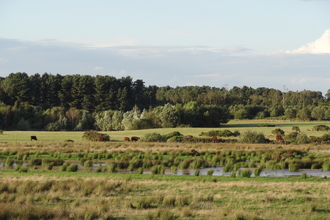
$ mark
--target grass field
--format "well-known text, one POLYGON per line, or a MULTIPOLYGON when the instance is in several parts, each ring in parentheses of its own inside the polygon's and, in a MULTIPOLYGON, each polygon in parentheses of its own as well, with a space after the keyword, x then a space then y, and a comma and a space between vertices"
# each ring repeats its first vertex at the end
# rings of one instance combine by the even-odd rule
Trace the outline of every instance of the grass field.
MULTIPOLYGON (((313 127, 316 125, 324 124, 329 126, 330 122, 301 122, 269 121, 250 120, 246 120, 240 121, 233 120, 219 128, 171 128, 153 129, 141 130, 119 131, 100 132, 100 133, 109 134, 111 141, 123 141, 125 137, 138 136, 140 137, 147 133, 151 133, 156 132, 162 134, 162 135, 170 133, 174 131, 178 131, 184 135, 189 135, 198 136, 202 132, 206 132, 212 130, 222 130, 227 129, 233 132, 233 131, 237 130, 241 133, 245 131, 250 130, 256 131, 264 133, 266 137, 272 138, 272 133, 270 132, 276 128, 280 128, 285 131, 286 134, 292 132, 292 126, 296 126, 300 127, 301 132, 305 133, 309 136, 321 136, 327 132, 322 132, 312 131, 313 127), (263 124, 265 123, 275 125, 275 127, 256 127, 257 124, 263 124)), ((38 141, 64 141, 69 139, 74 141, 79 142, 83 141, 82 136, 84 132, 57 132, 35 131, 5 131, 0 137, 0 141, 16 141, 20 142, 25 141, 30 141, 30 136, 34 135, 38 137, 38 141)))
POLYGON ((236 160, 238 165, 256 168, 255 164, 248 164, 247 160, 277 168, 284 163, 290 164, 311 165, 318 169, 330 169, 330 144, 318 145, 314 144, 296 145, 221 143, 161 143, 123 142, 123 137, 142 136, 146 133, 156 132, 162 134, 178 131, 183 134, 197 136, 202 132, 221 129, 244 131, 251 130, 262 132, 268 137, 273 138, 271 131, 279 127, 289 134, 293 125, 298 127, 309 136, 322 136, 325 132, 316 132, 311 129, 316 125, 329 123, 321 122, 283 122, 261 121, 232 121, 220 128, 176 128, 110 132, 99 132, 110 135, 111 142, 82 142, 83 132, 4 131, 0 138, 0 160, 3 164, 0 168, 0 219, 141 219, 157 219, 161 220, 182 219, 234 219, 238 220, 295 219, 329 219, 330 211, 330 179, 318 177, 256 177, 250 178, 240 175, 228 177, 222 176, 187 176, 154 174, 150 175, 113 173, 103 170, 97 173, 85 165, 85 171, 76 172, 60 171, 60 165, 51 169, 43 164, 22 166, 22 170, 6 165, 8 160, 25 162, 29 163, 39 158, 57 161, 62 160, 71 163, 82 163, 88 161, 108 163, 112 161, 119 163, 130 163, 144 161, 158 165, 166 162, 179 167, 188 161, 192 164, 199 161, 218 164, 222 161, 229 163, 236 160), (200 152, 201 156, 193 156, 189 153, 193 148, 200 152), (275 125, 277 127, 255 127, 264 123, 275 125), (38 136, 38 141, 30 141, 30 135, 38 136), (64 142, 69 139, 75 142, 64 142))

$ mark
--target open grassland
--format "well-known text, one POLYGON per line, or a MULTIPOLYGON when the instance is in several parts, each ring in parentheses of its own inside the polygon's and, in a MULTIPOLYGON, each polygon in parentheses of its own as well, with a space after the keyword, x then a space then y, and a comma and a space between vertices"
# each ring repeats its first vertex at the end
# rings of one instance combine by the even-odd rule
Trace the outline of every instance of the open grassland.
MULTIPOLYGON (((139 136, 140 137, 147 133, 151 133, 155 132, 164 135, 170 133, 174 131, 179 131, 181 134, 186 135, 198 136, 203 132, 207 132, 211 130, 223 130, 227 129, 232 131, 232 132, 236 130, 242 133, 248 130, 251 130, 264 133, 267 138, 273 139, 273 134, 270 132, 276 128, 284 130, 286 134, 292 132, 292 126, 298 126, 302 132, 306 133, 309 136, 321 136, 327 132, 313 131, 312 130, 315 125, 330 125, 330 122, 303 122, 281 121, 273 121, 251 120, 232 120, 228 123, 223 125, 219 128, 192 128, 188 127, 180 128, 168 128, 154 129, 140 130, 118 131, 109 131, 99 132, 106 134, 110 136, 111 141, 118 141, 122 142, 124 139, 124 137, 139 136), (255 127, 259 124, 266 124, 264 123, 275 125, 275 127, 255 127)), ((0 135, 0 141, 16 141, 20 142, 25 141, 30 141, 30 136, 37 136, 38 141, 59 141, 72 140, 76 142, 80 142, 83 141, 82 138, 84 132, 57 132, 35 131, 4 131, 2 135, 0 135)))
POLYGON ((330 144, 307 144, 303 145, 220 143, 167 143, 123 142, 123 137, 142 136, 146 133, 156 132, 162 134, 178 131, 183 134, 197 136, 202 132, 221 129, 237 130, 241 132, 248 130, 262 132, 272 139, 271 131, 278 127, 289 133, 294 125, 309 136, 320 136, 327 132, 311 131, 315 125, 328 123, 320 122, 276 122, 254 121, 232 121, 221 128, 179 128, 113 132, 99 132, 110 135, 111 142, 90 142, 82 141, 83 132, 4 131, 0 138, 0 210, 0 219, 163 219, 319 219, 329 219, 330 211, 330 179, 319 177, 257 177, 249 178, 237 173, 239 168, 255 170, 260 167, 264 169, 289 169, 290 165, 297 169, 315 169, 330 170, 330 144), (166 169, 215 167, 226 166, 233 175, 229 177, 221 176, 194 176, 162 175, 161 172, 148 175, 138 174, 139 170, 144 169, 162 168, 166 169), (116 169, 132 170, 131 174, 116 173, 116 169), (262 123, 272 124, 277 127, 255 127, 262 123), (92 167, 92 163, 105 163, 105 167, 92 167), (30 141, 30 135, 36 135, 39 141, 30 141), (192 149, 199 151, 198 155, 190 153, 192 149), (78 171, 71 169, 79 163, 78 171), (70 139, 75 142, 65 142, 70 139))
POLYGON ((19 175, 8 171, 0 173, 0 219, 299 219, 328 219, 330 209, 329 180, 320 178, 309 178, 305 179, 297 178, 257 178, 251 179, 220 177, 169 176, 159 175, 95 174, 72 173, 64 175, 60 173, 48 173, 32 172, 19 175))

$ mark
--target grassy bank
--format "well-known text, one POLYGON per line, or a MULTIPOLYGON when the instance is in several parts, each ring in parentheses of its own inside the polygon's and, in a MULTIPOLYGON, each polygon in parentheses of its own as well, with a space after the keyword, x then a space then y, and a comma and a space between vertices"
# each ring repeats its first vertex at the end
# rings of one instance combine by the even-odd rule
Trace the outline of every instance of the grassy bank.
POLYGON ((32 172, 18 176, 11 171, 0 171, 0 201, 1 205, 0 214, 0 219, 119 219, 307 219, 327 219, 330 212, 328 188, 329 184, 328 180, 317 178, 309 178, 305 179, 297 178, 257 178, 248 180, 241 178, 177 176, 152 175, 94 174, 72 173, 68 176, 61 173, 51 173, 43 174, 39 172, 32 172))

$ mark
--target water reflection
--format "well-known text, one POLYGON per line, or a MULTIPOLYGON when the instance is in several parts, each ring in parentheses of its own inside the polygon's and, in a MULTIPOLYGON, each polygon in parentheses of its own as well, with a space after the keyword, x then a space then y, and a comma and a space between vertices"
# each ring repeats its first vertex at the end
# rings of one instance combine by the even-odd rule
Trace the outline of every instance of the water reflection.
MULTIPOLYGON (((309 176, 318 177, 330 177, 330 171, 310 170, 300 170, 296 172, 292 172, 288 170, 263 170, 260 174, 261 177, 290 177, 299 176, 303 173, 306 173, 308 177, 309 176)), ((165 173, 167 175, 188 175, 192 176, 195 175, 195 171, 199 169, 199 175, 202 176, 206 176, 208 171, 209 170, 213 170, 213 172, 212 176, 230 176, 230 172, 223 172, 223 167, 216 167, 216 168, 194 169, 178 169, 178 170, 174 172, 175 171, 166 170, 165 173)), ((93 168, 96 168, 100 166, 105 168, 106 164, 107 163, 101 163, 97 164, 93 164, 93 168)), ((78 163, 77 165, 80 167, 78 171, 82 172, 86 171, 83 166, 82 166, 78 163)), ((137 173, 133 171, 131 172, 126 170, 122 170, 118 173, 137 173)), ((146 170, 142 173, 145 174, 151 174, 151 170, 146 170)), ((4 165, 4 163, 0 163, 0 169, 6 169, 4 165)), ((17 166, 16 162, 15 164, 14 162, 13 167, 17 166)), ((27 163, 23 163, 23 165, 28 165, 27 163)), ((254 177, 253 171, 251 177, 254 177)), ((244 169, 245 168, 240 169, 243 171, 244 169)))

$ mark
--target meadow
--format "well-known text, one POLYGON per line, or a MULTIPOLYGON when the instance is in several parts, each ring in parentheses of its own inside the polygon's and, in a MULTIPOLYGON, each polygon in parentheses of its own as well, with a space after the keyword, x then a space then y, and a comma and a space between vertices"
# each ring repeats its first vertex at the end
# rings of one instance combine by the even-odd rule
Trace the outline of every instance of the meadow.
POLYGON ((273 138, 272 131, 275 127, 256 127, 257 124, 264 123, 273 124, 287 132, 291 132, 292 126, 297 126, 309 136, 322 136, 325 132, 312 131, 313 126, 327 123, 317 122, 288 122, 232 121, 220 128, 179 128, 113 132, 99 132, 110 135, 111 142, 89 142, 81 140, 84 132, 4 131, 0 138, 0 219, 171 219, 327 219, 330 213, 329 192, 329 179, 325 177, 314 177, 303 175, 296 177, 259 177, 255 171, 259 169, 291 169, 315 169, 330 170, 330 144, 307 144, 303 145, 220 143, 166 143, 124 142, 123 137, 142 136, 146 133, 156 132, 162 134, 178 131, 183 134, 197 136, 202 132, 221 129, 237 130, 241 132, 249 130, 263 132, 266 137, 273 138), (228 176, 213 176, 211 172, 207 176, 193 175, 164 175, 164 170, 211 167, 225 166, 232 175, 228 176), (36 135, 39 141, 30 141, 30 135, 36 135), (149 170, 152 174, 140 174, 144 170, 149 170), (130 173, 122 174, 120 170, 130 170, 130 173), (192 149, 198 151, 199 155, 191 154, 192 149), (93 166, 94 163, 99 164, 103 162, 104 166, 93 166), (70 139, 75 142, 65 142, 70 139), (256 176, 250 177, 251 172, 256 176), (246 174, 240 170, 247 170, 246 174))

